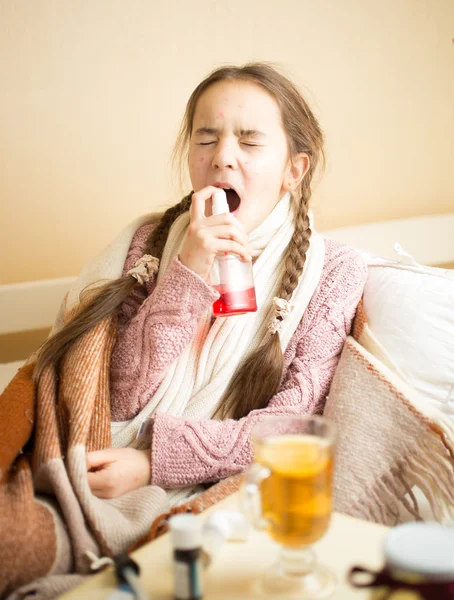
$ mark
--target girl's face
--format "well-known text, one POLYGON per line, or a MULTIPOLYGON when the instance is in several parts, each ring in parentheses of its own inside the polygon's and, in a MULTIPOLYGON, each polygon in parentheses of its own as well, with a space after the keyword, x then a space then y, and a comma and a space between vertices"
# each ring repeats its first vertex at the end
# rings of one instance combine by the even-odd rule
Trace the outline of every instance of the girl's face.
MULTIPOLYGON (((198 100, 193 120, 189 151, 189 170, 194 192, 210 185, 232 189, 226 193, 230 208, 248 232, 253 230, 268 216, 285 192, 292 187, 292 167, 289 160, 287 141, 278 104, 264 89, 253 83, 242 81, 223 81, 210 86, 198 100)), ((206 215, 211 215, 211 202, 207 202, 206 215)))

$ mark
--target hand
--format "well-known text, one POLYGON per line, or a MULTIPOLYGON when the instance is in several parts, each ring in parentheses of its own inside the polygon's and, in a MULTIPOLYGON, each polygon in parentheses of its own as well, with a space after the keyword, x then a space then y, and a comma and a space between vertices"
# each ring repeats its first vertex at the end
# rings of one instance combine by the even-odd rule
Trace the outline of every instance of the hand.
POLYGON ((181 263, 206 280, 211 270, 216 255, 221 252, 231 252, 237 254, 246 262, 253 260, 249 249, 247 236, 240 222, 231 213, 207 217, 205 215, 205 204, 219 188, 208 186, 193 194, 190 215, 190 224, 179 256, 181 263))
POLYGON ((130 448, 121 448, 117 449, 108 449, 86 453, 88 483, 93 494, 101 498, 115 498, 131 491, 150 484, 151 474, 151 467, 150 450, 141 451, 130 448))

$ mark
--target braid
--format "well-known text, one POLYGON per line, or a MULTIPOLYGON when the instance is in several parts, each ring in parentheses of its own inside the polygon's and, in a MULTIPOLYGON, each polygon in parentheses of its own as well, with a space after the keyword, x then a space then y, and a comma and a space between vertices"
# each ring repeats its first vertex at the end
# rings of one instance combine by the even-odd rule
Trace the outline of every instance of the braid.
MULTIPOLYGON (((267 405, 269 400, 278 390, 282 375, 284 363, 279 334, 275 332, 260 346, 248 356, 242 366, 232 378, 217 414, 223 418, 229 416, 238 419, 248 414, 251 410, 263 408, 267 405), (251 373, 256 374, 251 378, 251 373)), ((282 279, 278 296, 286 300, 290 300, 297 285, 305 264, 311 233, 308 214, 309 200, 311 195, 310 184, 310 177, 307 182, 303 180, 301 190, 301 198, 298 204, 295 219, 295 231, 285 253, 285 272, 282 279)))
POLYGON ((286 269, 283 276, 278 296, 289 301, 298 284, 299 278, 302 272, 306 261, 306 254, 309 247, 311 232, 308 213, 309 209, 310 188, 304 185, 303 180, 302 195, 298 205, 297 212, 295 218, 295 230, 286 252, 284 260, 286 269))
POLYGON ((170 229, 175 220, 182 214, 188 211, 190 207, 193 192, 192 192, 186 196, 177 204, 169 208, 162 216, 158 224, 151 233, 147 241, 148 253, 157 258, 161 259, 170 229))

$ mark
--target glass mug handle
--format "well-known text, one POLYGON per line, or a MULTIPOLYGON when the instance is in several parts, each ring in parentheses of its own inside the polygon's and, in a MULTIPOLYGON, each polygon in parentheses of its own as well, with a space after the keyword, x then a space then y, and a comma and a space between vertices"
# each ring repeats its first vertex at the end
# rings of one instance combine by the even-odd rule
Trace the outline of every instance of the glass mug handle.
POLYGON ((240 495, 240 506, 242 511, 246 516, 250 523, 257 529, 266 529, 269 525, 268 520, 264 518, 262 511, 260 488, 259 490, 260 483, 269 477, 271 473, 270 469, 254 462, 243 474, 243 483, 240 495))

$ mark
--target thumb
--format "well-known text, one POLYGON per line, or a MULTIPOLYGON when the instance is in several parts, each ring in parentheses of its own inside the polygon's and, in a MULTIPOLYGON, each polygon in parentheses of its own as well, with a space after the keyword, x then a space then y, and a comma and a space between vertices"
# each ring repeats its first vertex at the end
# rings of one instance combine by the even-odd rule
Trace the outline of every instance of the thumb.
POLYGON ((111 458, 109 450, 101 450, 97 451, 89 452, 86 455, 86 464, 88 470, 99 467, 107 463, 111 462, 111 458))

